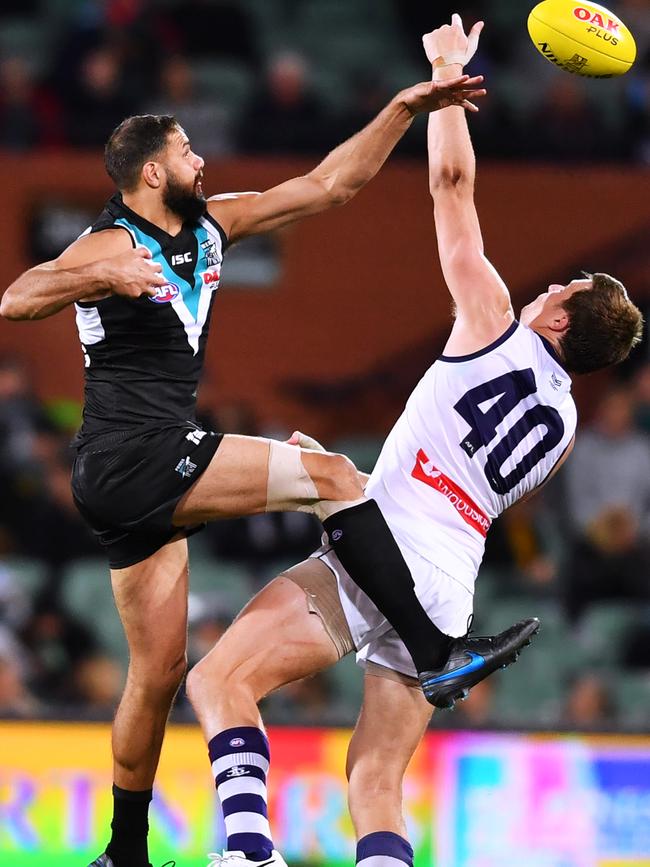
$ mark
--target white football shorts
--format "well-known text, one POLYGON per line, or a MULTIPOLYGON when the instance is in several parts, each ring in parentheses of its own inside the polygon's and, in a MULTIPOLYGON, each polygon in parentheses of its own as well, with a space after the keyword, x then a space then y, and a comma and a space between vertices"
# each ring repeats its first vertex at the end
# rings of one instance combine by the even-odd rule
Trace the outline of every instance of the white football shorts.
MULTIPOLYGON (((357 651, 357 662, 364 667, 368 661, 411 677, 418 677, 409 653, 397 634, 367 596, 352 580, 329 545, 324 545, 311 556, 318 558, 329 567, 336 577, 341 604, 357 651)), ((418 599, 436 626, 444 633, 452 637, 459 637, 466 634, 473 609, 473 595, 464 585, 418 554, 398 539, 398 544, 414 580, 418 599)))

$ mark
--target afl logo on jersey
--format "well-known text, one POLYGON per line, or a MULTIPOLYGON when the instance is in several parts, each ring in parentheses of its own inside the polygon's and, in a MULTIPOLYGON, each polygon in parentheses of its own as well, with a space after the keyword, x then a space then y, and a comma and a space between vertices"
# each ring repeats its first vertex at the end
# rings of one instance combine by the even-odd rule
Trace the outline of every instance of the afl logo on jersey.
POLYGON ((156 295, 150 297, 150 300, 155 303, 160 304, 167 303, 172 301, 182 293, 180 289, 175 283, 169 283, 157 288, 156 295))

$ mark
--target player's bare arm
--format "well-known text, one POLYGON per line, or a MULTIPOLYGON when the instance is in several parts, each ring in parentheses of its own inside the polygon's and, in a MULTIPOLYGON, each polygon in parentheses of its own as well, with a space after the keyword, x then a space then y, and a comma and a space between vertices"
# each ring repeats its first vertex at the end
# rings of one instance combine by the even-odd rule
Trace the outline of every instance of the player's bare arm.
POLYGON ((160 265, 151 261, 151 253, 143 247, 134 250, 129 234, 121 229, 112 229, 95 234, 85 235, 74 242, 55 260, 43 263, 25 272, 7 288, 0 302, 0 315, 13 320, 27 320, 42 319, 53 315, 74 302, 83 300, 96 301, 113 293, 133 298, 143 295, 155 295, 156 287, 164 284, 160 265))
MULTIPOLYGON (((456 306, 456 319, 446 351, 452 354, 466 354, 482 348, 503 333, 514 318, 507 287, 485 255, 482 236, 474 199, 476 162, 464 112, 452 106, 430 115, 428 133, 430 191, 434 201, 435 222, 441 265, 446 282, 456 306)), ((434 81, 456 79, 475 52, 483 25, 480 21, 473 27, 469 35, 465 34, 460 16, 454 14, 451 25, 445 25, 424 36, 423 43, 428 58, 432 65, 434 81)))
POLYGON ((376 175, 417 114, 437 111, 448 106, 458 106, 459 111, 478 109, 471 100, 484 95, 481 76, 471 78, 461 73, 441 81, 420 83, 401 91, 368 126, 335 149, 311 173, 290 180, 263 193, 238 194, 211 198, 208 203, 209 212, 222 226, 231 241, 253 234, 274 230, 294 221, 346 203, 376 175))

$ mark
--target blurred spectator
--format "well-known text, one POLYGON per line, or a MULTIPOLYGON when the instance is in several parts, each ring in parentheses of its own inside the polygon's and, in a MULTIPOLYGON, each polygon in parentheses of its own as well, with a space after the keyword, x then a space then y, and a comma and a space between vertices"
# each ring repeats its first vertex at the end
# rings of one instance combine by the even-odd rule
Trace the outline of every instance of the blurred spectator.
POLYGON ((63 141, 63 133, 61 111, 57 101, 52 94, 39 86, 35 79, 30 65, 21 57, 5 57, 0 63, 0 147, 8 150, 20 152, 30 150, 39 146, 61 145, 63 141))
MULTIPOLYGON (((336 696, 330 675, 326 672, 320 672, 313 676, 301 679, 287 685, 276 692, 267 700, 265 714, 276 724, 320 725, 324 726, 340 724, 341 721, 349 721, 351 709, 336 696)), ((359 710, 355 708, 353 713, 359 710)))
POLYGON ((179 34, 182 42, 182 47, 190 59, 231 59, 243 62, 254 68, 260 64, 260 52, 257 33, 249 14, 244 5, 230 0, 183 0, 183 2, 176 2, 171 14, 175 32, 179 34))
POLYGON ((495 705, 495 682, 492 677, 482 681, 472 688, 467 699, 456 703, 453 724, 462 727, 479 727, 493 725, 498 721, 498 709, 495 705))
POLYGON ((21 501, 17 506, 18 523, 15 527, 16 538, 22 550, 47 562, 51 566, 50 587, 55 591, 62 577, 60 569, 72 559, 98 554, 100 549, 92 533, 75 506, 70 486, 71 467, 67 456, 58 452, 43 467, 42 486, 37 495, 21 501))
MULTIPOLYGON (((376 71, 360 71, 348 84, 347 105, 344 111, 330 121, 332 144, 340 143, 355 134, 372 120, 394 95, 393 90, 383 79, 382 75, 376 71)), ((418 135, 411 149, 411 128, 403 139, 399 142, 398 147, 400 153, 411 152, 414 148, 421 154, 424 146, 422 136, 418 135)))
POLYGON ((221 638, 237 612, 230 612, 218 592, 212 594, 205 594, 197 595, 190 593, 189 611, 188 616, 189 626, 188 649, 188 667, 190 668, 208 654, 221 638))
POLYGON ((65 97, 66 125, 68 140, 72 146, 90 148, 102 148, 110 134, 123 118, 133 113, 136 107, 125 79, 121 56, 114 47, 106 44, 95 48, 88 53, 82 63, 77 76, 65 97))
MULTIPOLYGON (((10 570, 6 568, 0 560, 0 636, 3 628, 15 630, 20 628, 26 621, 31 611, 31 604, 26 593, 23 588, 18 586, 10 570)), ((0 637, 0 647, 3 645, 0 637)))
POLYGON ((635 400, 635 421, 638 429, 648 435, 650 435, 650 363, 647 363, 638 369, 635 375, 632 386, 635 400))
POLYGON ((96 553, 98 549, 91 534, 74 506, 69 485, 70 467, 68 461, 68 435, 58 433, 41 405, 33 394, 24 363, 16 357, 0 357, 0 485, 4 494, 0 501, 0 522, 6 529, 11 547, 43 559, 56 568, 73 557, 96 553))
POLYGON ((61 33, 62 39, 54 48, 50 76, 52 84, 69 110, 74 110, 74 104, 91 104, 95 109, 101 101, 111 108, 107 92, 114 89, 113 78, 119 79, 120 94, 124 100, 128 93, 129 106, 136 106, 155 86, 162 57, 178 49, 178 42, 160 4, 153 0, 88 0, 74 9, 61 33), (89 76, 95 80, 86 88, 83 81, 89 76), (118 68, 120 74, 115 76, 111 68, 112 64, 118 68), (97 54, 109 56, 108 62, 104 57, 97 58, 97 54))
POLYGON ((41 596, 35 604, 33 613, 19 633, 19 637, 30 659, 30 687, 43 702, 59 705, 69 700, 72 679, 77 666, 97 651, 97 642, 90 629, 76 620, 61 607, 60 603, 47 596, 41 596))
POLYGON ((176 117, 189 137, 193 151, 203 157, 215 157, 231 152, 233 148, 232 132, 229 116, 215 98, 207 99, 197 93, 192 67, 184 57, 177 54, 168 58, 163 65, 161 72, 160 93, 155 101, 143 107, 143 113, 158 114, 170 114, 176 117))
POLYGON ((275 576, 269 572, 274 561, 283 563, 282 568, 294 562, 298 562, 308 556, 320 545, 321 528, 313 516, 296 512, 260 514, 244 518, 212 522, 206 531, 206 539, 209 543, 212 554, 219 559, 244 561, 263 584, 275 576))
POLYGON ((553 76, 549 82, 539 105, 526 121, 522 149, 526 155, 536 157, 551 156, 555 159, 575 160, 600 159, 622 155, 624 148, 621 132, 605 128, 601 113, 589 102, 583 81, 567 74, 553 76))
POLYGON ((74 672, 72 688, 67 698, 69 702, 83 709, 84 715, 97 718, 112 718, 122 693, 124 677, 121 667, 112 659, 102 654, 93 654, 87 658, 80 660, 74 672))
POLYGON ((592 602, 608 599, 650 601, 650 539, 640 535, 636 516, 624 506, 607 507, 589 523, 584 534, 572 543, 565 566, 562 583, 567 613, 570 619, 576 620, 592 602))
POLYGON ((618 386, 607 392, 601 400, 593 425, 581 431, 576 441, 576 446, 563 471, 566 487, 568 516, 577 534, 583 531, 609 507, 626 507, 642 533, 647 534, 650 527, 650 437, 634 428, 634 399, 629 388, 618 386))
POLYGON ((562 723, 566 726, 578 729, 596 730, 602 728, 608 729, 615 723, 616 710, 612 694, 606 681, 596 673, 588 673, 580 676, 568 685, 568 694, 562 714, 562 723))
POLYGON ((625 637, 623 647, 622 662, 625 668, 632 669, 642 669, 650 672, 650 606, 642 611, 639 621, 629 632, 625 637))
POLYGON ((0 356, 0 474, 13 474, 21 467, 31 465, 40 449, 38 441, 39 437, 53 434, 53 429, 41 405, 33 394, 27 368, 20 358, 13 356, 0 356))
POLYGON ((0 356, 0 485, 3 495, 0 499, 0 524, 5 527, 11 539, 15 539, 18 545, 22 527, 23 505, 39 491, 42 461, 55 452, 58 446, 55 433, 42 407, 33 394, 25 365, 18 357, 0 356))
POLYGON ((35 716, 39 709, 38 703, 30 693, 24 681, 18 654, 12 652, 7 648, 0 647, 0 718, 26 718, 35 716))
POLYGON ((557 565, 549 549, 550 528, 544 524, 544 503, 542 498, 537 498, 517 503, 505 511, 494 524, 487 538, 484 566, 497 572, 501 589, 516 591, 522 589, 545 596, 556 590, 557 565))
POLYGON ((331 145, 331 135, 328 128, 325 108, 310 86, 305 59, 298 54, 284 53, 273 58, 270 62, 263 85, 253 97, 241 123, 239 134, 239 146, 244 153, 264 153, 279 154, 284 153, 325 154, 331 145))

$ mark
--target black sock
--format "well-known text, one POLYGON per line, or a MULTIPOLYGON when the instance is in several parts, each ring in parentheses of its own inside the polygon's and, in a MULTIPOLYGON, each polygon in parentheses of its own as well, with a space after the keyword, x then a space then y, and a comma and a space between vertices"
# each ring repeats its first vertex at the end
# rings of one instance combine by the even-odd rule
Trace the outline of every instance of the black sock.
POLYGON ((409 651, 418 672, 438 669, 447 661, 451 640, 435 626, 417 599, 411 573, 377 504, 373 499, 340 511, 325 520, 323 524, 336 554, 353 581, 362 589, 391 624, 409 651))
POLYGON ((111 826, 113 835, 105 851, 117 867, 148 867, 149 863, 147 842, 149 805, 152 799, 152 790, 138 791, 128 791, 113 785, 114 811, 111 826))

